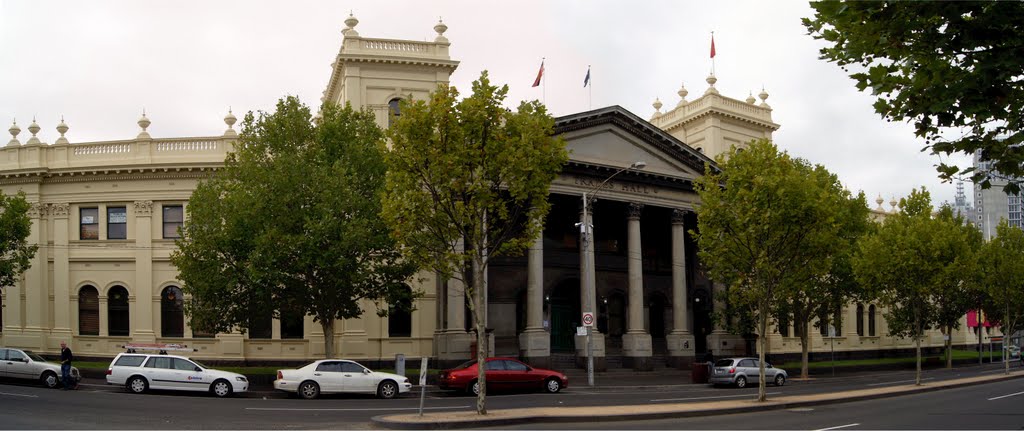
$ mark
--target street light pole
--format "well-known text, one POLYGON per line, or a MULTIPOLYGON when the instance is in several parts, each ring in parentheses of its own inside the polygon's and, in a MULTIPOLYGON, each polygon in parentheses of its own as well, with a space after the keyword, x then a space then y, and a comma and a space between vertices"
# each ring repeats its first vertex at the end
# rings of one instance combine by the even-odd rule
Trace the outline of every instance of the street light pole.
MULTIPOLYGON (((606 183, 619 174, 631 169, 643 169, 647 164, 642 161, 635 161, 628 167, 620 169, 608 177, 594 188, 582 194, 582 218, 579 224, 581 235, 581 248, 583 264, 581 266, 581 280, 585 295, 584 314, 589 313, 596 316, 596 296, 595 269, 591 262, 594 258, 592 246, 592 231, 593 227, 590 221, 589 206, 596 196, 606 183)), ((589 325, 584 324, 586 332, 587 378, 588 386, 594 386, 593 343, 593 324, 589 325)))

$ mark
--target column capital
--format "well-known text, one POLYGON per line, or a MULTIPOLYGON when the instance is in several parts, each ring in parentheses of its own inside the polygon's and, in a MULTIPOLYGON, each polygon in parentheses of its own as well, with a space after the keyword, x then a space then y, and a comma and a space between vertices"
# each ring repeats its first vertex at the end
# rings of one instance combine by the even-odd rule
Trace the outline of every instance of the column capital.
POLYGON ((694 211, 690 209, 686 208, 676 208, 672 210, 671 219, 672 224, 684 224, 684 218, 689 214, 693 213, 694 211))
POLYGON ((147 200, 147 201, 133 201, 134 214, 137 216, 151 216, 153 203, 147 200))
POLYGON ((628 219, 639 219, 641 215, 642 210, 644 206, 642 203, 635 202, 631 202, 628 206, 628 219))
POLYGON ((48 204, 40 203, 31 203, 27 215, 32 219, 38 219, 44 217, 48 214, 48 204))
POLYGON ((69 203, 56 203, 50 205, 49 214, 57 218, 69 218, 69 203))

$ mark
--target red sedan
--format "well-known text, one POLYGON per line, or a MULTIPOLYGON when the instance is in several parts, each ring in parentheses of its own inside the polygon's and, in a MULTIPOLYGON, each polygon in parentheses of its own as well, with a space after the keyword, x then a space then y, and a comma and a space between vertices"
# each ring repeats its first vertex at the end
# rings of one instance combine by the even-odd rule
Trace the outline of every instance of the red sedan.
MULTIPOLYGON (((518 360, 511 358, 487 358, 485 364, 486 380, 488 389, 503 390, 541 390, 551 393, 556 393, 568 385, 568 378, 560 372, 532 367, 518 360)), ((455 368, 441 372, 438 385, 441 389, 452 390, 461 390, 474 394, 479 394, 479 385, 477 381, 478 371, 477 360, 471 360, 455 368)))

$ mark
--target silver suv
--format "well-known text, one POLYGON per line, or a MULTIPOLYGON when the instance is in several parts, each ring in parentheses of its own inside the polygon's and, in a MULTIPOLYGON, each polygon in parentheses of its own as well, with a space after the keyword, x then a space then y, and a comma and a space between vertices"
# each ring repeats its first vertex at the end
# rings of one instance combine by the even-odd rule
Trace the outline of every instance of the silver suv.
POLYGON ((152 389, 209 392, 219 397, 226 397, 236 393, 247 392, 248 382, 245 376, 235 373, 217 370, 206 367, 186 357, 161 354, 120 353, 114 358, 106 373, 107 384, 124 385, 127 390, 134 393, 142 393, 152 389))
MULTIPOLYGON (((759 369, 759 363, 757 358, 728 358, 715 361, 712 367, 709 378, 709 383, 716 385, 723 384, 734 385, 740 388, 746 387, 747 383, 758 383, 759 369)), ((788 378, 786 371, 778 368, 775 368, 770 364, 765 363, 765 377, 768 382, 772 382, 777 386, 783 386, 788 378)))

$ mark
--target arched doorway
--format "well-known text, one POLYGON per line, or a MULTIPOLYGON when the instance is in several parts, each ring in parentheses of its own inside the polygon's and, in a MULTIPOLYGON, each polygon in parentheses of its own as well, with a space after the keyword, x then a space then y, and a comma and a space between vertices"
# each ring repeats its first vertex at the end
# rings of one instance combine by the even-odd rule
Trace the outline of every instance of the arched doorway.
POLYGON ((175 286, 168 286, 161 292, 161 337, 171 337, 180 338, 184 336, 183 294, 179 288, 175 286))
POLYGON ((581 314, 579 280, 567 280, 557 285, 550 296, 551 328, 551 352, 573 352, 575 348, 574 340, 576 328, 580 323, 581 314))
POLYGON ((649 317, 648 323, 649 333, 653 339, 664 339, 666 332, 666 323, 665 314, 667 306, 666 298, 661 293, 655 293, 650 296, 648 313, 649 317))

